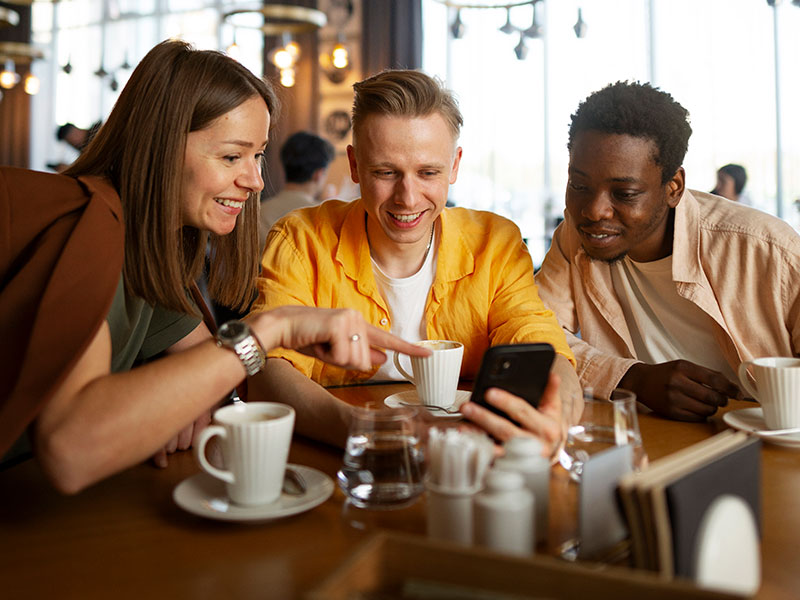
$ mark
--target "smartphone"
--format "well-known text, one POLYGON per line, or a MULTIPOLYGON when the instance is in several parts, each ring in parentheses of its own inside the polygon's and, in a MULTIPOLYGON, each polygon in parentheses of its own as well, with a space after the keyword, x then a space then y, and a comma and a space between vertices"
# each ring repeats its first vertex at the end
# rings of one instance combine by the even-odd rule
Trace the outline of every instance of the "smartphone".
POLYGON ((485 391, 492 387, 500 388, 522 398, 534 407, 538 407, 540 399, 548 380, 549 374, 555 355, 552 345, 545 343, 526 343, 494 346, 486 349, 472 392, 471 401, 503 417, 513 421, 504 412, 488 403, 484 398, 485 391))

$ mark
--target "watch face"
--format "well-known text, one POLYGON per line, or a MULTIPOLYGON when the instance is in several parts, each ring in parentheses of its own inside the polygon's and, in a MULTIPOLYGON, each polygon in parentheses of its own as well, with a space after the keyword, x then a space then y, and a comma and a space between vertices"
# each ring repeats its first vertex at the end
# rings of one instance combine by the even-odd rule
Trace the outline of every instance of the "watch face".
POLYGON ((219 335, 227 340, 229 340, 234 343, 239 341, 248 335, 249 329, 245 323, 237 320, 229 321, 222 325, 219 330, 219 335))

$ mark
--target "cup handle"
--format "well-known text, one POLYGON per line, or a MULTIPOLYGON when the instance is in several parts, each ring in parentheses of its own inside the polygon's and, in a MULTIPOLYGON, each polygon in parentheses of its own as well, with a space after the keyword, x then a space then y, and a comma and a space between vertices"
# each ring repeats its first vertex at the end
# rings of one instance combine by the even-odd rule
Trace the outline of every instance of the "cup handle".
POLYGON ((229 471, 222 470, 210 464, 205 455, 205 449, 208 442, 214 436, 226 437, 226 431, 224 427, 218 426, 208 426, 200 432, 195 447, 195 455, 202 469, 211 475, 227 483, 234 483, 234 475, 229 471))
POLYGON ((739 365, 738 374, 741 384, 750 395, 754 398, 758 399, 757 391, 751 384, 748 377, 747 368, 751 363, 751 361, 744 361, 739 365))
POLYGON ((405 370, 400 363, 400 359, 401 353, 395 351, 394 356, 394 365, 402 375, 412 383, 416 385, 416 383, 412 375, 405 370))

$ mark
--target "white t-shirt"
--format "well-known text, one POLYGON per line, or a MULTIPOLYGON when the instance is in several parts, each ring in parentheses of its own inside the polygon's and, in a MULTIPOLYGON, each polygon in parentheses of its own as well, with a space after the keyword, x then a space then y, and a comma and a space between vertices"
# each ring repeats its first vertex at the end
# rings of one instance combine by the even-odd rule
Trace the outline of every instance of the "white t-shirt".
MULTIPOLYGON (((407 278, 392 278, 383 273, 373 258, 372 265, 378 289, 388 306, 392 324, 390 332, 394 335, 411 342, 419 341, 427 338, 426 324, 424 320, 425 305, 435 276, 437 248, 436 234, 434 234, 430 249, 419 271, 407 278)), ((407 379, 394 367, 394 351, 386 350, 387 360, 368 381, 403 381, 407 379)), ((404 368, 410 372, 411 366, 408 357, 401 359, 404 368)))
POLYGON ((612 281, 630 331, 637 357, 646 364, 656 364, 679 359, 684 359, 721 373, 734 382, 739 381, 722 354, 713 334, 714 320, 697 306, 679 295, 672 277, 672 256, 655 261, 642 263, 635 262, 627 257, 611 265, 612 281))

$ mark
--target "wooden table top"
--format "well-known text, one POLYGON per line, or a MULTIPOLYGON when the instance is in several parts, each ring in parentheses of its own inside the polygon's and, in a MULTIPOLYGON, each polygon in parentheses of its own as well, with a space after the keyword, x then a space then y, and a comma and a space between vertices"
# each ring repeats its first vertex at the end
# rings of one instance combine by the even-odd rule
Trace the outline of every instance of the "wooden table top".
MULTIPOLYGON (((171 500, 176 484, 199 471, 190 451, 173 456, 167 469, 160 470, 143 463, 71 497, 61 496, 50 487, 32 460, 0 472, 0 597, 7 599, 28 598, 162 597, 179 598, 298 598, 315 586, 373 532, 386 529, 425 534, 424 498, 408 508, 392 511, 367 511, 350 508, 338 486, 330 500, 303 514, 267 523, 241 524, 209 520, 186 513, 171 500)), ((794 551, 800 538, 800 451, 767 444, 763 448, 763 497, 762 584, 758 599, 800 598, 800 559, 794 551)), ((652 461, 726 428, 719 416, 702 425, 674 422, 650 415, 639 415, 644 446, 652 461)), ((288 461, 313 467, 333 478, 342 461, 342 450, 295 437, 288 461)), ((352 404, 379 401, 390 394, 410 388, 408 384, 334 388, 331 392, 352 404)), ((548 553, 571 534, 575 525, 563 522, 556 509, 552 513, 548 553)), ((568 485, 565 471, 556 466, 551 481, 551 507, 565 506, 559 499, 568 485)), ((733 401, 727 410, 753 406, 733 401)))

